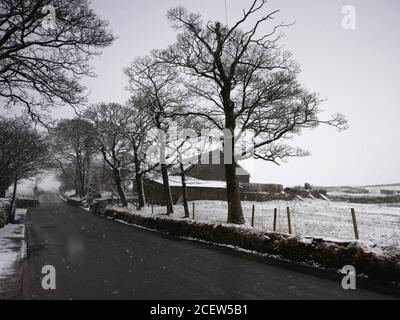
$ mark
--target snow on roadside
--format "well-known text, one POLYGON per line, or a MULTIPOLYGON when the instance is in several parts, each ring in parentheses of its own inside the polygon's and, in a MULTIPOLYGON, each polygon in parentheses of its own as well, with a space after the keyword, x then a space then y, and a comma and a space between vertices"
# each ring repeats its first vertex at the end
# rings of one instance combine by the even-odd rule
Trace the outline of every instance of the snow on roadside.
MULTIPOLYGON (((0 280, 7 278, 15 273, 14 267, 16 263, 24 258, 26 254, 25 231, 25 225, 23 224, 16 225, 8 224, 4 228, 0 229, 0 280)), ((17 209, 16 215, 17 219, 25 220, 26 215, 26 209, 17 209)))

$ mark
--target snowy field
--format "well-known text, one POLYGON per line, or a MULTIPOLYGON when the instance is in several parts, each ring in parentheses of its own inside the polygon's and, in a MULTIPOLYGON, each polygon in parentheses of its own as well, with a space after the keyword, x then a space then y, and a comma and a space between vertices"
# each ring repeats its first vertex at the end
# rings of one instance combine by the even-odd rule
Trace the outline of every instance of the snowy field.
POLYGON ((400 185, 381 185, 383 186, 378 186, 356 187, 328 187, 328 197, 331 196, 343 197, 352 198, 383 198, 388 197, 388 194, 383 194, 381 190, 387 191, 391 191, 395 193, 398 192, 400 193, 400 185), (369 193, 360 192, 359 194, 356 190, 364 190, 369 193))
MULTIPOLYGON (((400 205, 351 204, 342 202, 335 202, 306 199, 302 201, 277 201, 261 203, 247 202, 242 203, 247 222, 250 225, 252 206, 256 206, 255 221, 255 228, 267 231, 273 231, 273 224, 274 208, 278 208, 277 231, 287 233, 288 231, 287 207, 291 209, 292 232, 298 236, 309 237, 319 237, 327 239, 350 240, 355 240, 351 212, 351 208, 355 208, 360 236, 360 240, 376 244, 400 247, 400 205)), ((195 219, 201 221, 226 222, 227 211, 226 202, 214 201, 197 201, 196 206, 196 212, 195 219)), ((175 215, 178 219, 183 217, 183 209, 182 205, 175 205, 175 215)), ((154 214, 162 214, 167 211, 161 207, 154 207, 154 214)), ((152 209, 147 207, 143 214, 150 215, 152 209)), ((192 203, 190 203, 190 211, 192 216, 192 203)))

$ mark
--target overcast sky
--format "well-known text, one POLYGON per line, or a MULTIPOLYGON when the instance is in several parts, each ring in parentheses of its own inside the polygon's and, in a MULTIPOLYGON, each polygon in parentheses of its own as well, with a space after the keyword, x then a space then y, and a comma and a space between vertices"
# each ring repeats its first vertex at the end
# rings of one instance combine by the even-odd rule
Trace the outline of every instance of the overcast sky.
MULTIPOLYGON (((400 114, 400 64, 398 60, 400 56, 399 34, 400 30, 400 1, 392 0, 345 1, 335 0, 270 0, 264 12, 281 9, 274 22, 297 22, 287 30, 283 42, 302 67, 301 82, 311 90, 319 92, 327 101, 322 105, 327 115, 340 112, 346 115, 351 127, 346 133, 338 133, 335 129, 322 127, 307 132, 292 141, 293 144, 311 150, 312 156, 300 159, 292 159, 279 167, 262 161, 245 165, 252 172, 252 182, 274 182, 286 185, 295 185, 307 182, 317 185, 359 185, 400 182, 400 132, 399 128, 400 114), (342 7, 350 4, 356 8, 357 25, 355 30, 342 29, 342 7)), ((175 33, 169 26, 165 16, 168 9, 180 4, 195 12, 201 13, 205 20, 219 20, 225 22, 224 0, 92 0, 92 6, 97 13, 110 22, 110 27, 118 38, 114 45, 104 51, 102 56, 93 61, 98 77, 87 81, 91 102, 112 101, 124 103, 129 96, 124 89, 128 83, 122 71, 134 57, 146 54, 152 49, 165 47, 174 41, 175 33)), ((250 4, 250 0, 227 0, 228 20, 231 24, 242 14, 242 10, 250 4)))

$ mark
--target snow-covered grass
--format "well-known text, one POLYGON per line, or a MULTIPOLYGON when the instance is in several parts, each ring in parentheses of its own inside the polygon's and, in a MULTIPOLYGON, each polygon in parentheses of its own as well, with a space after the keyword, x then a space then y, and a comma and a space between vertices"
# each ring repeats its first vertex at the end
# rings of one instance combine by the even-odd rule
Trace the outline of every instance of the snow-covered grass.
MULTIPOLYGON (((302 201, 276 201, 260 203, 256 202, 243 202, 242 205, 248 226, 251 220, 252 205, 255 205, 255 228, 264 231, 273 231, 274 208, 278 208, 277 232, 288 233, 287 206, 291 212, 292 231, 296 235, 302 237, 317 237, 335 240, 355 240, 351 212, 351 208, 355 208, 361 240, 385 246, 400 246, 400 205, 352 204, 341 202, 334 202, 319 200, 306 199, 302 201)), ((227 212, 227 203, 220 201, 196 201, 195 220, 202 221, 220 223, 226 222, 227 212)), ((174 218, 182 218, 184 214, 182 205, 176 205, 174 218)), ((154 207, 154 215, 164 214, 167 210, 162 207, 154 207)), ((147 208, 140 214, 151 215, 151 208, 147 208)), ((190 203, 190 210, 192 219, 192 203, 190 203)), ((137 213, 134 208, 130 208, 131 211, 137 213)))
POLYGON ((365 198, 369 197, 374 198, 380 197, 384 198, 390 196, 382 193, 382 190, 391 191, 400 193, 400 184, 398 185, 386 185, 378 186, 356 187, 330 187, 326 188, 328 191, 328 196, 347 197, 352 198, 365 198), (365 192, 360 192, 361 190, 365 190, 365 192))
POLYGON ((328 197, 332 196, 335 197, 343 197, 351 199, 352 198, 384 198, 388 197, 388 195, 382 194, 381 195, 380 190, 373 193, 349 193, 337 191, 332 191, 327 193, 328 197))

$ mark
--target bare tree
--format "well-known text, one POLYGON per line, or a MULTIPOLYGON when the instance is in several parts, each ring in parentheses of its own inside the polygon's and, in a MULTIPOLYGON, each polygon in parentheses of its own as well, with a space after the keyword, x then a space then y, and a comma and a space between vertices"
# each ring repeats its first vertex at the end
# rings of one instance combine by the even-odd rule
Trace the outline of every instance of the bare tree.
POLYGON ((9 107, 20 105, 25 106, 33 118, 38 119, 41 110, 60 105, 76 106, 84 101, 84 87, 79 83, 82 76, 93 76, 93 72, 88 63, 91 57, 99 54, 98 50, 108 46, 113 42, 114 38, 107 28, 108 23, 98 17, 90 7, 88 0, 38 0, 32 1, 10 0, 0 0, 0 97, 3 103, 9 107), (53 8, 55 8, 55 23, 48 28, 45 24, 53 8))
MULTIPOLYGON (((169 120, 177 106, 181 105, 183 98, 182 94, 179 90, 179 84, 176 79, 178 75, 174 69, 162 64, 156 64, 151 57, 136 58, 125 71, 129 79, 129 88, 133 94, 138 94, 146 97, 147 102, 144 110, 151 116, 154 127, 162 132, 168 132, 169 120)), ((159 141, 161 145, 160 163, 160 167, 163 183, 168 215, 173 214, 173 201, 169 183, 168 166, 165 151, 167 148, 168 141, 159 141)))
POLYGON ((18 131, 20 120, 16 119, 9 119, 2 117, 0 119, 0 197, 4 198, 6 191, 9 187, 13 181, 13 164, 15 156, 15 147, 13 139, 14 136, 18 131))
POLYGON ((75 182, 75 187, 76 195, 83 199, 87 193, 89 175, 92 162, 95 155, 98 151, 97 141, 94 137, 96 133, 94 126, 89 122, 82 119, 76 118, 74 119, 61 120, 54 129, 51 130, 51 137, 52 153, 55 161, 59 168, 66 177, 70 176, 72 171, 67 168, 73 168, 73 178, 75 182))
POLYGON ((244 131, 250 129, 254 131, 254 140, 249 149, 254 151, 256 157, 275 162, 289 156, 303 156, 307 154, 302 150, 288 146, 280 141, 288 139, 294 134, 299 134, 303 128, 313 128, 322 123, 343 129, 347 126, 343 116, 338 114, 326 121, 319 119, 321 101, 317 94, 307 91, 297 81, 299 66, 292 61, 290 54, 282 49, 279 43, 281 36, 279 31, 285 24, 272 25, 267 33, 259 34, 260 25, 267 25, 274 17, 277 11, 260 16, 251 24, 252 19, 263 9, 266 2, 262 0, 254 0, 249 9, 243 11, 243 17, 229 27, 218 22, 202 23, 200 15, 191 13, 181 7, 168 11, 168 17, 173 27, 179 32, 176 43, 165 50, 153 52, 156 61, 178 69, 182 74, 182 81, 193 97, 193 101, 183 114, 201 117, 207 120, 217 128, 226 132, 225 151, 228 155, 225 164, 228 204, 228 223, 244 224, 239 185, 236 173, 235 147, 244 131))
POLYGON ((127 208, 128 204, 126 193, 123 184, 124 178, 123 171, 129 171, 134 161, 131 151, 130 141, 126 135, 126 128, 135 121, 135 114, 131 109, 116 103, 102 103, 88 108, 84 114, 85 119, 91 121, 95 127, 96 131, 96 138, 99 144, 100 151, 107 165, 111 168, 113 175, 114 183, 123 206, 127 208))
POLYGON ((184 209, 185 219, 190 217, 188 201, 187 181, 186 174, 192 168, 192 164, 197 164, 204 153, 209 154, 212 150, 213 146, 208 136, 201 136, 207 129, 207 133, 209 128, 205 126, 204 121, 200 121, 195 117, 191 116, 179 117, 174 116, 174 120, 176 128, 171 129, 174 133, 170 140, 168 148, 172 150, 168 153, 173 157, 170 161, 173 166, 177 163, 179 168, 178 171, 181 179, 182 193, 182 202, 184 209))
POLYGON ((131 146, 133 152, 136 190, 138 195, 138 210, 143 209, 146 205, 144 185, 144 181, 146 174, 156 169, 161 164, 156 161, 151 162, 149 158, 148 150, 154 145, 156 137, 155 137, 148 133, 154 128, 154 123, 151 116, 146 111, 147 99, 138 95, 132 97, 129 102, 129 108, 135 113, 135 120, 125 128, 127 138, 130 140, 131 146))
POLYGON ((13 182, 14 185, 12 199, 12 207, 10 221, 14 221, 15 207, 18 182, 22 180, 32 178, 53 166, 49 154, 49 147, 46 136, 35 129, 30 122, 25 118, 8 119, 1 116, 0 121, 0 169, 1 183, 2 187, 0 191, 3 198, 6 191, 13 182))

